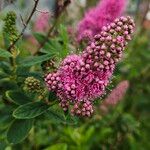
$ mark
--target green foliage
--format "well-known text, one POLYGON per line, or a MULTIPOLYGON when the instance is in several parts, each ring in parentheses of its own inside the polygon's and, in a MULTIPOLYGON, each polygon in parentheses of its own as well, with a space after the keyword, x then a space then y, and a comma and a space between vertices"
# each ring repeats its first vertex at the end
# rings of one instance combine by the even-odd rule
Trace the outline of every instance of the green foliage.
MULTIPOLYGON (((150 133, 150 121, 149 117, 150 113, 150 103, 149 99, 150 95, 150 88, 149 84, 150 78, 150 67, 149 63, 150 57, 149 52, 150 48, 149 39, 149 32, 136 32, 134 39, 130 43, 125 53, 123 61, 119 63, 114 73, 115 77, 113 83, 114 85, 123 80, 128 80, 130 84, 130 87, 126 95, 119 104, 109 109, 107 113, 102 114, 98 107, 100 106, 95 107, 95 114, 90 118, 78 118, 70 115, 69 111, 64 113, 60 106, 58 104, 59 100, 54 92, 49 92, 45 85, 44 78, 45 74, 56 70, 60 63, 67 55, 73 53, 76 48, 82 46, 76 42, 74 35, 69 35, 67 29, 69 21, 66 21, 66 15, 61 18, 64 22, 64 24, 56 25, 45 45, 39 50, 37 47, 45 41, 47 33, 33 33, 34 38, 38 41, 38 45, 29 43, 25 35, 25 38, 17 44, 18 50, 15 45, 9 52, 7 50, 11 43, 17 39, 18 35, 18 31, 16 25, 16 15, 12 12, 8 12, 3 22, 4 23, 3 30, 0 36, 0 108, 0 150, 11 149, 18 150, 60 150, 90 150, 94 149, 99 150, 107 150, 111 149, 118 150, 146 150, 150 149, 150 133), (29 80, 25 82, 28 79, 32 79, 33 83, 29 80), (29 49, 32 51, 30 55, 29 49), (30 92, 35 90, 36 92, 30 92), (39 89, 36 91, 35 88, 39 89)), ((95 3, 95 1, 89 2, 87 3, 95 3)))
POLYGON ((1 49, 0 50, 0 57, 2 57, 7 58, 12 57, 11 53, 8 52, 8 51, 1 49))
POLYGON ((0 86, 1 90, 0 93, 3 93, 4 91, 16 89, 17 91, 18 88, 17 83, 14 81, 7 78, 3 78, 5 79, 1 79, 0 82, 0 86))
POLYGON ((15 118, 20 119, 29 119, 34 118, 40 115, 46 111, 49 107, 48 105, 42 102, 33 102, 19 106, 15 111, 14 109, 13 115, 15 118))
POLYGON ((56 109, 51 108, 47 110, 46 113, 46 114, 51 121, 55 123, 65 123, 66 122, 65 115, 64 117, 63 112, 61 112, 57 109, 56 109))
POLYGON ((9 90, 11 91, 6 91, 6 96, 8 99, 9 100, 13 102, 18 105, 22 105, 28 103, 32 101, 32 99, 26 95, 23 91, 17 90, 19 91, 13 90, 9 90))
POLYGON ((1 142, 0 140, 0 150, 4 150, 7 145, 4 141, 1 142))
POLYGON ((9 143, 14 144, 15 144, 19 143, 25 139, 31 129, 33 124, 33 120, 14 120, 10 127, 9 128, 8 132, 7 133, 7 139, 9 143))
MULTIPOLYGON (((58 37, 52 38, 53 39, 48 39, 47 43, 45 45, 41 51, 41 52, 53 55, 58 57, 59 58, 64 58, 70 53, 69 48, 69 39, 66 27, 62 25, 61 24, 58 30, 58 37)), ((41 33, 34 33, 34 35, 36 39, 39 43, 43 43, 43 41, 44 41, 46 37, 41 33)))
POLYGON ((48 55, 37 56, 26 58, 24 61, 23 59, 19 65, 23 67, 28 67, 38 64, 40 64, 44 61, 48 60, 53 56, 50 54, 46 54, 48 55))
POLYGON ((67 150, 67 144, 61 143, 57 144, 56 144, 45 149, 46 150, 67 150))

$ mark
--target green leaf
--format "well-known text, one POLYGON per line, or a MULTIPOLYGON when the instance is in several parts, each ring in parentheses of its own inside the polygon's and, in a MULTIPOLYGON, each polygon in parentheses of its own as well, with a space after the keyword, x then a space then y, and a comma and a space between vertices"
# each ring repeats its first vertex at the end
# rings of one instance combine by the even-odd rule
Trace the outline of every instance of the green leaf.
POLYGON ((49 107, 48 105, 42 102, 33 102, 19 106, 13 113, 13 115, 15 118, 22 119, 29 119, 34 118, 40 115, 46 111, 49 107))
POLYGON ((62 40, 62 50, 60 51, 61 53, 62 58, 66 57, 69 52, 69 48, 68 43, 69 45, 69 39, 67 29, 64 25, 61 24, 59 28, 59 33, 60 37, 59 35, 61 42, 62 40))
MULTIPOLYGON (((46 43, 42 49, 40 49, 40 52, 50 54, 52 54, 58 57, 64 58, 69 52, 69 38, 67 30, 65 26, 64 25, 60 25, 59 28, 59 35, 58 37, 60 38, 57 38, 49 39, 46 43)), ((40 33, 34 33, 34 36, 40 44, 41 43, 45 40, 45 35, 44 35, 40 33)))
MULTIPOLYGON (((33 34, 37 41, 41 44, 43 43, 43 40, 44 42, 47 37, 43 34, 38 32, 37 32, 33 33, 33 34)), ((50 41, 49 38, 42 49, 40 49, 40 52, 52 54, 53 52, 50 47, 49 41, 50 43, 50 41)))
POLYGON ((59 57, 61 52, 62 51, 63 51, 62 45, 60 43, 58 38, 53 38, 55 39, 50 39, 45 45, 42 50, 41 48, 40 51, 41 52, 49 54, 52 54, 59 57))
POLYGON ((18 91, 16 90, 12 90, 10 91, 6 91, 6 97, 10 100, 12 101, 16 104, 21 105, 31 102, 31 100, 26 94, 19 90, 18 91))
POLYGON ((10 64, 7 62, 5 62, 1 61, 0 64, 0 70, 3 70, 5 73, 10 75, 11 73, 12 75, 12 72, 10 64))
POLYGON ((59 32, 60 36, 62 39, 65 45, 66 43, 66 46, 69 42, 69 39, 67 29, 64 25, 61 24, 60 27, 59 32))
POLYGON ((8 105, 6 110, 6 107, 1 108, 0 113, 0 129, 5 129, 10 125, 10 121, 11 123, 13 119, 12 114, 12 109, 10 105, 8 108, 8 105))
POLYGON ((63 114, 63 113, 58 110, 58 109, 51 108, 47 110, 46 113, 47 115, 50 119, 52 121, 55 123, 61 123, 59 122, 64 123, 66 122, 64 115, 63 114))
POLYGON ((46 150, 67 150, 67 144, 63 143, 59 143, 54 145, 53 145, 45 149, 46 150))
POLYGON ((44 61, 48 60, 54 55, 50 54, 48 54, 39 56, 30 57, 27 59, 23 60, 20 64, 20 65, 25 67, 26 66, 32 66, 38 64, 39 64, 44 61))
POLYGON ((36 77, 34 78, 42 79, 43 81, 42 74, 42 73, 38 71, 39 72, 32 72, 34 71, 31 72, 29 68, 30 67, 24 67, 20 66, 19 68, 18 66, 16 72, 17 76, 26 77, 24 78, 31 76, 36 77))
POLYGON ((6 50, 4 50, 0 48, 0 57, 2 57, 7 58, 12 57, 11 53, 6 50))
POLYGON ((33 120, 15 120, 11 125, 7 133, 7 139, 9 143, 14 144, 20 143, 22 141, 26 138, 28 134, 31 129, 33 124, 33 120))

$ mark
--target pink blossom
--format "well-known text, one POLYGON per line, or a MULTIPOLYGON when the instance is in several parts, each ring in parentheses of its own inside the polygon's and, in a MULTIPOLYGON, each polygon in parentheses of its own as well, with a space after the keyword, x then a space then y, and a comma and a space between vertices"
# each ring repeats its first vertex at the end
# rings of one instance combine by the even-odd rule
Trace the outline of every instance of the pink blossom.
POLYGON ((46 76, 45 80, 48 87, 50 91, 55 91, 60 100, 60 104, 64 111, 68 110, 70 105, 74 105, 72 112, 79 115, 85 115, 85 113, 82 114, 82 110, 74 108, 74 107, 79 106, 78 108, 82 108, 82 104, 88 107, 89 111, 86 116, 92 115, 92 103, 95 99, 100 97, 105 91, 106 86, 109 84, 109 81, 113 74, 114 69, 116 64, 121 58, 124 49, 127 43, 131 38, 131 34, 133 33, 134 23, 132 19, 128 16, 129 17, 121 17, 114 20, 114 22, 109 25, 103 27, 101 33, 94 36, 94 37, 80 55, 75 55, 75 54, 67 56, 62 62, 56 73, 50 73, 46 76), (118 26, 121 29, 118 32, 118 26))
POLYGON ((49 25, 50 14, 48 13, 42 13, 36 18, 34 26, 34 30, 38 32, 44 32, 48 29, 49 25))
POLYGON ((80 41, 84 39, 90 39, 95 35, 101 31, 103 26, 104 26, 111 23, 112 22, 118 17, 120 17, 123 13, 126 7, 127 1, 128 0, 101 0, 97 6, 93 8, 86 12, 84 18, 79 22, 77 32, 77 37, 78 41, 80 41))
POLYGON ((106 112, 107 112, 110 106, 114 106, 118 104, 119 103, 121 99, 123 99, 124 96, 126 92, 129 87, 129 82, 127 81, 121 81, 116 87, 116 88, 112 90, 112 91, 108 96, 103 102, 100 106, 101 111, 106 112))
POLYGON ((107 105, 116 105, 124 96, 129 86, 129 82, 127 81, 123 81, 119 83, 115 89, 114 88, 110 95, 106 98, 105 103, 107 105))

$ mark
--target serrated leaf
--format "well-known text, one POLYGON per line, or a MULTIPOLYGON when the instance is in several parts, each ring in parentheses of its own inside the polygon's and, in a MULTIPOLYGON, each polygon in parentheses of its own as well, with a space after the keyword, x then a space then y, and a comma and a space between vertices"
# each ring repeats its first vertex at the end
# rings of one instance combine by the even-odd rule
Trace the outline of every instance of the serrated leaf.
POLYGON ((10 100, 12 101, 16 104, 21 105, 31 102, 31 100, 26 94, 19 90, 18 91, 16 90, 12 90, 10 91, 6 91, 6 97, 10 100))
POLYGON ((2 57, 7 58, 12 57, 11 53, 6 50, 4 50, 0 48, 0 57, 2 57))
POLYGON ((57 144, 56 144, 46 148, 45 150, 67 150, 67 144, 63 143, 59 143, 57 144))
POLYGON ((33 120, 15 120, 11 125, 7 133, 7 139, 9 143, 14 144, 20 143, 22 141, 26 138, 28 134, 31 129, 33 124, 33 120))
POLYGON ((49 60, 51 58, 52 58, 53 55, 51 54, 46 54, 48 55, 44 55, 31 57, 22 61, 20 64, 20 66, 26 67, 24 66, 28 67, 26 66, 32 66, 38 64, 39 64, 44 61, 49 60))
POLYGON ((46 111, 49 107, 48 105, 42 102, 33 102, 19 106, 13 113, 13 115, 15 118, 22 119, 29 119, 34 118, 40 115, 46 111))

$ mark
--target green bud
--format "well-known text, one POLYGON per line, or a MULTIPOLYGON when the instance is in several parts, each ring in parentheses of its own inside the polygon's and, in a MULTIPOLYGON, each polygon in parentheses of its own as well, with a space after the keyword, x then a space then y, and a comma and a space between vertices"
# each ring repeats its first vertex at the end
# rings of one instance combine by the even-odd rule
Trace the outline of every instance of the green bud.
POLYGON ((41 92, 42 88, 41 86, 41 82, 37 79, 33 77, 27 77, 24 82, 25 85, 24 88, 26 90, 33 93, 36 92, 41 92))

